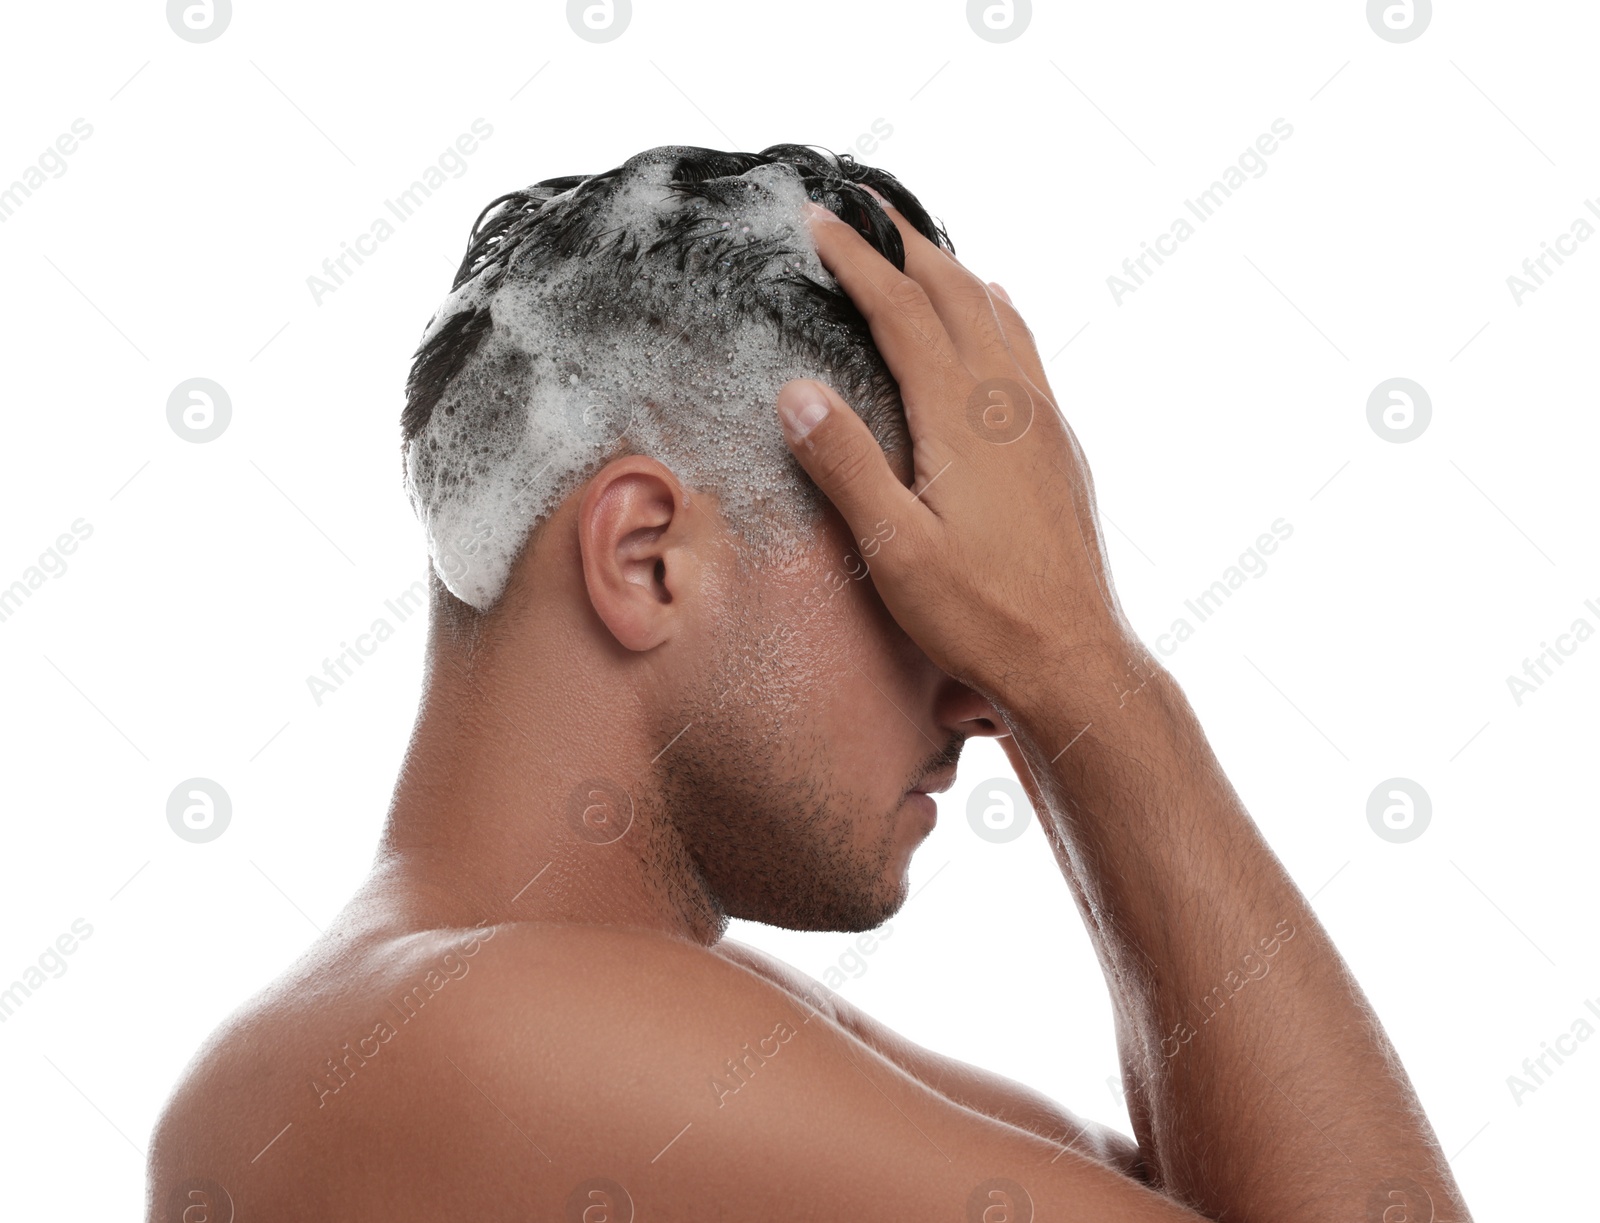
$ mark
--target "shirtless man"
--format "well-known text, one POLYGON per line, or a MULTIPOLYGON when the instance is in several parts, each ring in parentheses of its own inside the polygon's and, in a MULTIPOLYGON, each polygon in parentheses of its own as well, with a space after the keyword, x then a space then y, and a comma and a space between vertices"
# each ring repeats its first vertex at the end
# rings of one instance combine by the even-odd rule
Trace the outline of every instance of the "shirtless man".
MULTIPOLYGON (((195 1057, 156 1127, 146 1217, 164 1223, 489 1220, 820 1220, 1170 1222, 1201 1219, 1421 1223, 1469 1216, 1402 1066, 1328 936, 1237 798, 1178 686, 1136 639, 1110 582, 1088 466, 1046 380, 1031 334, 1003 291, 965 269, 912 195, 884 172, 775 147, 758 156, 654 149, 632 197, 630 174, 552 181, 481 218, 456 291, 424 339, 406 422, 411 493, 431 531, 433 603, 423 701, 372 876, 302 961, 231 1017, 195 1057), (742 467, 715 492, 693 483, 637 414, 542 504, 501 488, 503 515, 471 517, 522 431, 473 447, 474 463, 450 466, 451 430, 491 427, 495 380, 550 373, 575 386, 629 346, 582 343, 560 327, 523 333, 570 355, 472 344, 509 323, 510 251, 549 232, 574 260, 606 257, 585 235, 622 232, 674 191, 688 278, 666 286, 678 305, 715 281, 700 323, 641 351, 652 372, 683 379, 712 348, 748 364, 745 349, 706 338, 725 305, 771 281, 773 257, 854 304, 857 345, 894 373, 907 446, 858 379, 847 403, 837 327, 829 377, 783 380, 776 404, 740 405, 752 450, 767 437, 827 498, 799 550, 749 545, 731 525, 742 467), (998 736, 1024 785, 1095 944, 1115 1008, 1132 1139, 1080 1118, 1029 1087, 916 1046, 781 962, 721 937, 732 915, 796 929, 871 930, 905 903, 908 866, 966 737, 998 736), (1199 1001, 1242 962, 1254 984, 1203 1029, 1199 1001), (582 230, 578 210, 615 197, 601 230, 582 230), (746 215, 765 246, 732 248, 746 215)), ((1043 1013, 1026 1038, 1062 1056, 1043 1013)), ((613 305, 567 285, 573 309, 613 305)), ((1052 931, 1034 931, 1045 973, 1052 931)))

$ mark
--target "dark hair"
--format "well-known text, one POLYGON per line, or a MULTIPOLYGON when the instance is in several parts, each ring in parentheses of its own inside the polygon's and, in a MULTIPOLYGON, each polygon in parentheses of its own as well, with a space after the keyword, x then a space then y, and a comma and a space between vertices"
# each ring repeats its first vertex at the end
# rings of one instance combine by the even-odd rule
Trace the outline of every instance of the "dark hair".
MULTIPOLYGON (((428 429, 434 414, 493 328, 491 308, 501 285, 557 273, 576 276, 573 296, 674 340, 712 352, 720 335, 755 321, 770 325, 785 356, 819 370, 862 418, 887 453, 910 450, 898 386, 872 341, 869 326, 846 294, 831 281, 820 283, 800 266, 806 238, 791 231, 745 236, 727 222, 767 192, 756 171, 770 166, 796 178, 807 196, 842 218, 898 269, 905 269, 901 233, 865 185, 880 193, 925 237, 953 254, 953 243, 913 195, 889 172, 813 146, 779 143, 754 154, 668 145, 646 150, 606 173, 550 178, 490 201, 477 219, 452 284, 453 298, 437 311, 413 358, 401 420, 403 442, 409 445, 428 429), (610 205, 642 181, 661 187, 664 197, 677 196, 688 206, 664 210, 647 232, 615 223, 610 205)), ((526 363, 490 376, 524 376, 526 363)), ((503 405, 522 392, 521 385, 504 388, 503 405)), ((788 459, 798 483, 810 486, 799 466, 788 459)))

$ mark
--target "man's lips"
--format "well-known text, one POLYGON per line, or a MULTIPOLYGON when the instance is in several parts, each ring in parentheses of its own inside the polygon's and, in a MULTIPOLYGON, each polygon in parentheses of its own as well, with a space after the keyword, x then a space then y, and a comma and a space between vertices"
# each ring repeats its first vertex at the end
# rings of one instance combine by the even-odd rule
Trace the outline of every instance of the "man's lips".
POLYGON ((956 774, 954 766, 936 774, 922 785, 913 789, 911 793, 933 794, 946 792, 953 786, 956 774))

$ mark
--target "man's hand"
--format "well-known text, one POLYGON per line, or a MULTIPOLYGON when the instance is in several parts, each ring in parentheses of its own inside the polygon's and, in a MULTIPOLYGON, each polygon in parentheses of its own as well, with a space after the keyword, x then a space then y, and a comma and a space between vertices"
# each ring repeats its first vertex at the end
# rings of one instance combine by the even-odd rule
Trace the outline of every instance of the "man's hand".
MULTIPOLYGON (((1213 1219, 1466 1221, 1467 1213, 1435 1136, 1380 1024, 1320 923, 1243 807, 1175 680, 1145 652, 1122 614, 1107 571, 1088 468, 1071 430, 1053 407, 1030 335, 1012 307, 891 211, 905 241, 907 276, 899 273, 848 226, 823 216, 811 222, 820 257, 869 321, 875 341, 901 388, 915 450, 912 489, 901 486, 863 423, 829 390, 809 381, 786 383, 778 400, 794 453, 861 539, 886 539, 871 570, 881 598, 902 627, 942 669, 981 692, 1003 713, 1013 733, 1003 742, 1081 911, 1111 989, 1130 1115, 1149 1182, 1172 1200, 1213 1219), (807 429, 799 408, 820 391, 828 410, 807 429)), ((1118 1217, 1144 1218, 1132 1200, 1118 1217)))
POLYGON ((940 668, 993 699, 1024 673, 1037 677, 1040 659, 1061 660, 1070 649, 1081 667, 1085 651, 1121 671, 1132 633, 1117 602, 1105 561, 1089 468, 1070 427, 1056 409, 1030 332, 1009 301, 896 216, 904 238, 906 271, 903 275, 835 215, 811 204, 812 232, 820 258, 866 317, 876 344, 898 380, 913 443, 914 477, 910 490, 898 480, 868 429, 832 388, 813 380, 790 381, 780 392, 778 404, 792 452, 861 539, 878 593, 898 622, 940 668))

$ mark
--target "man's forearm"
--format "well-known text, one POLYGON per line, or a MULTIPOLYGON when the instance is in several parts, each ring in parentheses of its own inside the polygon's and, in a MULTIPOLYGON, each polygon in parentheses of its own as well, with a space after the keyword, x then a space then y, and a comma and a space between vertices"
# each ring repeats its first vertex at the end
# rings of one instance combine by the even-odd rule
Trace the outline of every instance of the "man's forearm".
POLYGON ((1071 685, 1006 703, 1017 751, 1026 759, 1042 824, 1083 913, 1112 990, 1134 1128, 1157 1186, 1209 1216, 1233 1219, 1381 1219, 1386 1207, 1408 1207, 1388 1219, 1428 1220, 1425 1191, 1438 1218, 1462 1221, 1468 1217, 1432 1131, 1384 1033, 1322 927, 1243 808, 1176 682, 1140 649, 1131 663, 1110 654, 1090 664, 1071 685))

